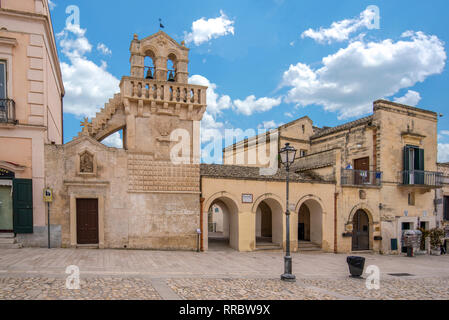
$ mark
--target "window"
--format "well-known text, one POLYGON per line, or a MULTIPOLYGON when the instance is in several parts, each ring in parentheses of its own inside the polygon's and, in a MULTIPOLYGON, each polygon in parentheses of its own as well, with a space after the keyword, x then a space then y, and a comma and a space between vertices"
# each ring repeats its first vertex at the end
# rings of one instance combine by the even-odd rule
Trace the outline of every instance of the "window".
POLYGON ((414 146, 407 145, 404 149, 404 179, 403 184, 424 184, 424 150, 414 146))
POLYGON ((300 157, 305 157, 307 155, 307 151, 305 150, 300 150, 300 157))
POLYGON ((445 221, 449 221, 449 196, 444 196, 443 209, 443 218, 445 221))
POLYGON ((4 61, 0 61, 0 99, 6 99, 7 97, 6 77, 6 62, 4 61))
POLYGON ((410 192, 408 195, 408 203, 410 206, 414 206, 415 204, 415 194, 414 192, 410 192))

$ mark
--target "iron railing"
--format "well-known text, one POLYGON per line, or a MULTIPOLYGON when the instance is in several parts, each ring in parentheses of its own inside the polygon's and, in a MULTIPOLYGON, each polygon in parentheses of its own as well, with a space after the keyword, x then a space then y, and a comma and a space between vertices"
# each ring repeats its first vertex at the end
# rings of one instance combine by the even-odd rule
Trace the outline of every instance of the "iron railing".
POLYGON ((0 123, 16 123, 15 107, 15 103, 14 100, 10 99, 0 99, 0 123))
POLYGON ((410 170, 406 171, 399 172, 400 178, 400 183, 404 185, 430 186, 431 187, 441 187, 443 184, 443 174, 440 172, 435 172, 415 170, 410 170))
POLYGON ((342 169, 341 178, 341 185, 351 186, 355 185, 356 186, 361 186, 365 185, 370 186, 380 186, 382 182, 382 172, 374 171, 357 170, 349 169, 342 169))

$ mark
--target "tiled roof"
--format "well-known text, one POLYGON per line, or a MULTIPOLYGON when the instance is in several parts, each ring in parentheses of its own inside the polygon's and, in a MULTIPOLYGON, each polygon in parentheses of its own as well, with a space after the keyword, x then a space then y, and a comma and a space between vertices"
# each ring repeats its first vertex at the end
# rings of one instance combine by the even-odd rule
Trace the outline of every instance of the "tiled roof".
POLYGON ((347 130, 354 127, 367 123, 373 120, 373 115, 367 117, 365 117, 351 122, 334 127, 325 129, 318 132, 310 137, 312 139, 320 138, 321 137, 341 131, 347 130))
MULTIPOLYGON (((278 170, 278 172, 274 175, 260 175, 260 168, 256 167, 250 167, 231 165, 203 164, 201 164, 200 168, 201 172, 201 176, 207 177, 239 179, 255 180, 276 181, 286 181, 286 172, 283 168, 278 170)), ((312 174, 302 173, 298 173, 290 172, 290 181, 303 182, 310 182, 314 181, 327 183, 327 182, 318 176, 312 174)))

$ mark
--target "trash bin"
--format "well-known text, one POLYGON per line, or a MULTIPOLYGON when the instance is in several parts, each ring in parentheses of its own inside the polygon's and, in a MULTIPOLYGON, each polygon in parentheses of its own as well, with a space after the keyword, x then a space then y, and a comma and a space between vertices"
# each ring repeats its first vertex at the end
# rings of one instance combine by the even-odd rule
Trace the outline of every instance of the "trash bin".
POLYGON ((363 274, 365 262, 365 258, 363 257, 353 256, 349 256, 348 258, 347 256, 347 261, 349 268, 350 273, 352 277, 359 277, 363 274))

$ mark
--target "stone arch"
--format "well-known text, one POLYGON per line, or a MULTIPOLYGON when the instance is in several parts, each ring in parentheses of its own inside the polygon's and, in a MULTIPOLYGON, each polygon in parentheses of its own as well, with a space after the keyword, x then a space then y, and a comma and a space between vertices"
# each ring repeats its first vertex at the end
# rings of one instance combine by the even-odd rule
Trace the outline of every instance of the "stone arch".
MULTIPOLYGON (((362 210, 366 215, 368 219, 368 227, 367 234, 368 232, 367 238, 368 244, 363 250, 367 249, 372 250, 374 245, 374 225, 375 223, 373 214, 373 210, 365 203, 359 203, 351 209, 350 213, 348 218, 347 225, 352 225, 352 231, 353 235, 352 240, 352 250, 355 250, 355 238, 356 236, 355 231, 355 227, 353 224, 356 213, 362 210)), ((357 248, 358 251, 363 249, 357 248)))
POLYGON ((364 210, 368 216, 370 224, 374 224, 374 220, 373 211, 368 204, 363 203, 359 203, 351 209, 347 222, 349 224, 351 224, 353 220, 354 216, 358 210, 364 210))
POLYGON ((220 206, 222 213, 227 216, 224 220, 229 225, 224 229, 227 229, 228 241, 230 247, 236 250, 239 250, 239 210, 238 203, 233 195, 229 193, 225 192, 219 192, 209 197, 207 201, 205 202, 204 211, 206 215, 206 225, 207 227, 204 233, 203 239, 209 241, 208 218, 209 218, 208 214, 210 209, 214 205, 220 206))
POLYGON ((324 216, 326 212, 324 204, 321 198, 315 195, 310 194, 302 197, 297 203, 293 216, 292 223, 295 226, 292 233, 294 238, 300 241, 309 241, 317 245, 321 246, 323 245, 324 227, 324 216))
POLYGON ((254 203, 252 207, 252 213, 256 213, 258 207, 261 202, 267 199, 273 199, 277 201, 281 207, 283 212, 285 212, 285 206, 283 203, 283 201, 278 195, 270 193, 266 193, 258 197, 254 203))
POLYGON ((285 208, 282 204, 282 199, 278 196, 274 194, 264 194, 257 199, 254 204, 252 210, 254 214, 255 223, 256 227, 256 231, 255 238, 257 247, 258 240, 257 242, 258 235, 261 236, 259 229, 261 229, 262 217, 265 211, 269 210, 268 214, 271 218, 271 243, 284 247, 284 239, 285 227, 284 222, 285 212, 285 208))

